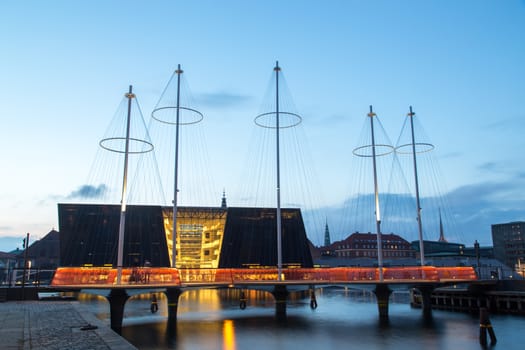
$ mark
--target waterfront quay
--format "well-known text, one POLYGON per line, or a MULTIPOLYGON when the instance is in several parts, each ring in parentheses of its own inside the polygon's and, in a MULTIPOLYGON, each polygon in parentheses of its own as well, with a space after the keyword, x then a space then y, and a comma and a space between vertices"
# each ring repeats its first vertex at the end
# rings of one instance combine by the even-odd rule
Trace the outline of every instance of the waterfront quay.
MULTIPOLYGON (((506 314, 525 315, 525 280, 487 280, 474 284, 459 286, 452 286, 437 288, 431 293, 430 300, 432 309, 477 313, 482 307, 495 314, 506 314)), ((417 307, 421 307, 421 296, 416 290, 412 290, 411 301, 412 306, 417 307)))
POLYGON ((104 322, 95 317, 85 306, 76 301, 16 301, 0 302, 0 338, 2 343, 0 347, 7 350, 21 349, 25 350, 32 349, 66 349, 70 350, 115 349, 120 350, 137 349, 134 346, 118 335, 104 322))

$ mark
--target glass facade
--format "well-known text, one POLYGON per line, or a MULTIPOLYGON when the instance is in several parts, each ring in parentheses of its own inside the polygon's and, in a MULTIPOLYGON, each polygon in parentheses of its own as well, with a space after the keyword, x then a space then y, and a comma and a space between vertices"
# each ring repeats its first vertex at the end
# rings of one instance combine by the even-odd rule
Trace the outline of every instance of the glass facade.
MULTIPOLYGON (((219 264, 219 259, 226 219, 227 210, 222 208, 194 207, 179 207, 177 211, 176 264, 176 268, 217 268, 219 264)), ((163 208, 164 225, 169 253, 170 261, 172 261, 173 208, 167 207, 163 208)))
POLYGON ((508 266, 512 268, 519 267, 521 268, 521 264, 525 261, 525 222, 513 222, 509 223, 492 225, 492 235, 495 258, 503 262, 508 266))

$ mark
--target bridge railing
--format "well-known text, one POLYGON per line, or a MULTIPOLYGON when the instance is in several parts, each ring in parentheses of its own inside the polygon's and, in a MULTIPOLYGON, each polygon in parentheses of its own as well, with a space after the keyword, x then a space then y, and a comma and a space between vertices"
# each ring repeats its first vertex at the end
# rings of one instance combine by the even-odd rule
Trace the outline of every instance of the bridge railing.
POLYGON ((115 277, 115 270, 110 267, 62 267, 57 269, 52 281, 51 286, 76 285, 100 285, 113 284, 115 277))
POLYGON ((436 268, 440 281, 468 280, 469 281, 477 280, 478 277, 473 267, 436 267, 436 268))
POLYGON ((439 281, 439 277, 438 273, 434 267, 430 266, 416 267, 387 267, 383 269, 383 280, 414 280, 435 281, 439 281))
MULTIPOLYGON (((268 283, 278 281, 278 270, 274 268, 179 269, 164 267, 142 267, 138 268, 122 268, 121 286, 148 285, 179 286, 204 285, 224 285, 268 283)), ((282 270, 281 281, 286 283, 309 284, 334 284, 376 282, 380 280, 379 268, 373 267, 336 267, 334 268, 287 268, 282 270)), ((428 281, 443 282, 454 281, 470 281, 478 279, 473 267, 445 267, 420 266, 416 267, 383 267, 383 282, 428 281)), ((111 286, 117 284, 117 269, 109 267, 63 267, 56 270, 51 286, 111 286)))
MULTIPOLYGON (((113 285, 117 284, 117 269, 110 267, 62 267, 57 269, 50 286, 70 286, 113 285)), ((145 267, 141 268, 122 268, 121 284, 128 285, 153 284, 167 284, 180 285, 179 271, 171 268, 162 268, 145 267)))

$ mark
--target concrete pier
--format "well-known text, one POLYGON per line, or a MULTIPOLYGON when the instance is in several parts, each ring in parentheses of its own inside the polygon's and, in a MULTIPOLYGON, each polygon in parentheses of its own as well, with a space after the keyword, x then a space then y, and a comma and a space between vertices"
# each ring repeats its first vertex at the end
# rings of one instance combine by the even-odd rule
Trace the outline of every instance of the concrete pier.
POLYGON ((434 291, 435 287, 435 286, 430 285, 426 285, 424 286, 418 286, 416 287, 419 291, 421 295, 421 305, 423 313, 423 316, 427 318, 432 316, 432 292, 434 291))
POLYGON ((388 321, 389 315, 388 317, 389 303, 389 298, 392 291, 386 284, 377 284, 375 290, 374 288, 374 293, 376 296, 380 321, 388 321))
POLYGON ((288 291, 285 285, 276 285, 272 293, 275 299, 275 311, 276 319, 279 320, 285 320, 287 316, 286 312, 287 300, 289 292, 288 291))
POLYGON ((129 297, 125 289, 112 289, 110 293, 107 297, 110 305, 110 312, 111 328, 119 334, 121 333, 124 313, 125 304, 129 297))
POLYGON ((165 292, 164 292, 167 298, 168 316, 168 324, 171 328, 172 325, 176 325, 178 306, 178 302, 179 298, 183 291, 179 288, 167 288, 165 292))

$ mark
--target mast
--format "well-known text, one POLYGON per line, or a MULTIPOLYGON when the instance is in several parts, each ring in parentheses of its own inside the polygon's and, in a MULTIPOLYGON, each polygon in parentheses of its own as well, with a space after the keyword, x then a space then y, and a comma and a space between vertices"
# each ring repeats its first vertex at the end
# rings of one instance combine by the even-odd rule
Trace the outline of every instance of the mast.
POLYGON ((413 118, 415 114, 412 109, 412 106, 409 107, 410 112, 407 114, 410 118, 411 131, 412 147, 413 161, 415 184, 416 199, 417 213, 417 217, 419 238, 420 254, 420 258, 421 266, 425 266, 424 257, 424 250, 423 233, 421 217, 421 211, 419 189, 419 184, 418 179, 416 154, 415 141, 414 129, 413 118))
POLYGON ((131 108, 132 100, 135 96, 132 92, 132 87, 130 84, 129 88, 129 92, 125 96, 128 100, 127 122, 126 127, 125 149, 124 154, 124 164, 123 181, 121 197, 121 212, 120 217, 118 241, 117 256, 117 285, 121 285, 122 271, 123 259, 124 237, 125 224, 127 192, 127 177, 128 167, 129 145, 130 134, 131 114, 131 108))
POLYGON ((179 147, 180 126, 199 123, 203 118, 203 114, 196 110, 188 106, 184 106, 184 93, 181 89, 181 78, 183 71, 179 63, 177 68, 169 80, 163 92, 151 114, 152 118, 161 123, 170 125, 175 127, 174 181, 173 188, 172 229, 171 248, 170 252, 171 258, 171 267, 177 268, 177 222, 178 200, 179 147), (176 101, 173 103, 173 96, 176 96, 176 101), (176 86, 175 85, 175 75, 177 75, 176 86), (184 110, 184 114, 180 113, 184 110))
POLYGON ((279 132, 280 128, 279 121, 279 76, 280 68, 276 60, 276 65, 274 69, 276 76, 276 170, 276 183, 277 205, 276 211, 277 233, 277 257, 278 277, 278 281, 282 281, 282 239, 281 224, 280 181, 280 157, 279 132))
POLYGON ((177 217, 177 207, 178 185, 178 154, 180 118, 180 78, 183 71, 180 64, 178 64, 178 67, 175 73, 177 74, 177 89, 176 112, 176 121, 175 150, 174 189, 173 212, 172 242, 172 267, 175 268, 176 266, 176 249, 177 217))
POLYGON ((372 106, 370 106, 370 111, 368 115, 370 118, 371 129, 372 147, 373 170, 374 184, 375 208, 376 223, 377 235, 377 249, 378 259, 379 277, 380 281, 383 281, 383 259, 382 246, 381 225, 381 221, 379 201, 379 195, 377 174, 376 157, 376 149, 374 131, 374 125, 373 118, 377 114, 373 113, 372 106))

